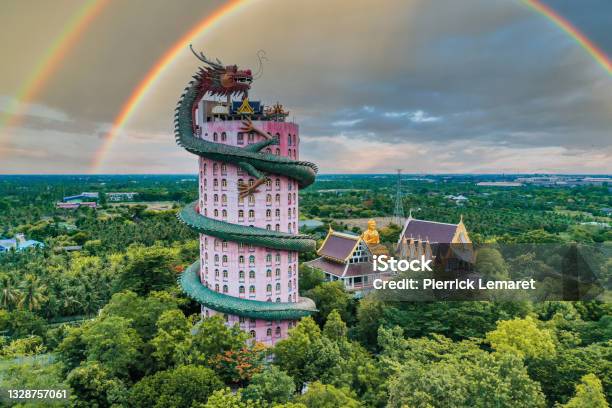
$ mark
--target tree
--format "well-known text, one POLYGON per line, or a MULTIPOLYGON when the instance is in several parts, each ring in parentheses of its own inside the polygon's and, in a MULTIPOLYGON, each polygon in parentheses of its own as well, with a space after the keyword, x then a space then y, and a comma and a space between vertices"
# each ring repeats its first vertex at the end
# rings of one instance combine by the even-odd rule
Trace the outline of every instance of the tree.
POLYGON ((576 385, 576 392, 574 397, 566 404, 561 405, 560 407, 567 408, 581 408, 585 407, 594 408, 608 408, 608 404, 602 387, 601 381, 593 374, 587 374, 581 378, 580 384, 576 385))
POLYGON ((160 246, 145 247, 138 245, 134 245, 129 247, 126 254, 127 258, 127 262, 117 278, 116 285, 117 290, 130 290, 140 295, 146 295, 153 291, 159 291, 175 284, 176 274, 175 267, 178 263, 175 251, 171 249, 160 246))
POLYGON ((189 358, 191 362, 195 362, 206 363, 210 358, 228 351, 234 351, 242 349, 246 341, 249 337, 247 333, 243 331, 236 325, 231 327, 227 327, 222 317, 218 316, 213 316, 205 319, 196 327, 197 331, 192 338, 191 355, 189 358))
POLYGON ((198 403, 204 403, 214 391, 222 388, 223 384, 213 370, 201 366, 187 365, 171 370, 158 372, 150 376, 145 377, 133 386, 130 393, 130 405, 136 408, 143 407, 176 408, 188 408, 198 403))
POLYGON ((489 353, 479 349, 476 344, 469 347, 462 347, 460 352, 452 351, 448 354, 432 355, 424 361, 406 360, 390 377, 388 408, 443 406, 472 406, 476 407, 491 406, 507 407, 516 406, 545 407, 545 400, 538 383, 529 377, 521 359, 510 354, 489 353))
POLYGON ((88 361, 99 361, 111 375, 123 378, 127 378, 130 370, 137 364, 141 357, 142 340, 134 329, 130 325, 130 321, 124 318, 117 316, 109 316, 96 320, 86 327, 82 335, 83 340, 86 345, 86 356, 88 361))
POLYGON ((295 392, 295 386, 293 378, 275 366, 271 366, 260 373, 255 374, 252 378, 250 383, 243 391, 243 398, 255 401, 261 401, 269 403, 284 403, 289 402, 295 392))
POLYGON ((99 362, 89 362, 84 365, 78 367, 71 371, 67 378, 67 381, 75 397, 73 401, 75 407, 82 407, 84 408, 94 406, 102 408, 116 406, 120 406, 125 403, 126 389, 123 383, 119 380, 111 375, 99 362))
POLYGON ((304 293, 313 288, 325 282, 325 276, 324 272, 319 269, 310 267, 300 263, 299 270, 299 287, 300 293, 304 293))
POLYGON ((18 305, 20 308, 32 311, 40 309, 42 305, 47 299, 45 295, 47 288, 38 278, 38 277, 32 274, 26 274, 20 285, 21 293, 20 299, 18 305))
POLYGON ((21 293, 17 287, 15 275, 2 273, 0 276, 0 307, 7 310, 12 310, 18 305, 20 301, 21 293))
POLYGON ((153 356, 157 362, 158 367, 162 369, 170 368, 174 366, 179 362, 181 358, 180 354, 184 344, 190 337, 191 324, 181 311, 177 309, 164 311, 156 323, 157 331, 155 337, 151 340, 151 344, 154 348, 153 356))
POLYGON ((331 340, 336 341, 346 340, 347 332, 347 327, 340 315, 338 311, 335 308, 328 316, 325 324, 323 330, 323 335, 327 337, 331 340))
POLYGON ((32 335, 44 336, 46 323, 43 319, 28 310, 14 310, 8 314, 9 321, 6 323, 8 327, 9 335, 14 338, 22 337, 32 335))
POLYGON ((177 306, 178 301, 166 292, 152 292, 148 297, 142 297, 131 291, 126 291, 114 294, 109 302, 102 310, 100 316, 117 316, 122 317, 131 321, 131 325, 138 333, 141 338, 146 341, 150 340, 157 332, 156 324, 160 316, 166 311, 171 310, 175 310, 177 306))
POLYGON ((243 398, 240 388, 235 394, 228 388, 224 388, 219 390, 214 391, 205 404, 194 405, 195 408, 262 408, 268 406, 258 401, 243 398))
POLYGON ((522 357, 535 358, 551 358, 555 353, 555 347, 553 334, 549 330, 538 328, 536 322, 532 317, 529 316, 523 319, 517 319, 502 321, 498 322, 496 330, 487 333, 486 339, 496 351, 513 353, 522 357))
POLYGON ((343 283, 340 281, 335 281, 331 282, 325 282, 308 291, 306 295, 314 301, 319 311, 315 316, 317 322, 321 325, 326 321, 327 317, 332 310, 336 309, 340 314, 343 321, 350 321, 351 296, 345 291, 343 283))
POLYGON ((319 382, 315 382, 309 385, 308 391, 304 394, 297 398, 297 401, 304 404, 309 408, 335 408, 339 407, 348 408, 359 408, 362 406, 354 397, 348 389, 343 389, 337 388, 332 385, 326 385, 319 382))
POLYGON ((301 389, 304 383, 313 380, 319 380, 330 383, 338 374, 338 370, 342 357, 339 345, 326 337, 322 336, 319 328, 312 318, 306 317, 301 320, 297 327, 290 331, 288 338, 278 342, 274 348, 275 364, 294 378, 297 388, 301 389))
POLYGON ((490 247, 484 247, 477 251, 475 266, 475 270, 479 273, 490 279, 503 280, 509 279, 509 272, 508 267, 501 253, 497 249, 490 247))

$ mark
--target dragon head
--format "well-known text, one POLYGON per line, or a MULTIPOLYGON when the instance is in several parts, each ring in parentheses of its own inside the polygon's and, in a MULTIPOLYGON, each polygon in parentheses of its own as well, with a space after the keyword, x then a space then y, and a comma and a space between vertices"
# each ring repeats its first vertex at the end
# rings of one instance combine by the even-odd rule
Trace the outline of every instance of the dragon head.
POLYGON ((220 60, 212 61, 205 57, 203 53, 197 54, 190 45, 191 50, 198 59, 207 65, 200 67, 196 77, 200 82, 200 90, 202 95, 208 93, 212 95, 231 96, 239 94, 247 95, 253 80, 253 76, 250 69, 243 70, 239 69, 237 65, 224 66, 220 60))

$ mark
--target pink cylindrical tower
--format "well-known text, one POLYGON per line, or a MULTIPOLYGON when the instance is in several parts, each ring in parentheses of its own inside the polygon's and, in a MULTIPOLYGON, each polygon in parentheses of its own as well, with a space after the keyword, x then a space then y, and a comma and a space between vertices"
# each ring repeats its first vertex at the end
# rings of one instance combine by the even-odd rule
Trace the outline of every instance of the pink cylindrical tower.
MULTIPOLYGON (((200 278, 202 283, 212 290, 238 298, 270 302, 298 302, 298 252, 264 247, 223 240, 207 234, 200 234, 201 260, 200 278)), ((257 180, 236 165, 200 157, 199 162, 199 207, 201 215, 225 222, 250 227, 255 227, 294 234, 298 234, 298 184, 286 176, 270 175, 265 183, 258 188, 259 192, 245 197, 240 197, 238 185, 253 183, 257 180)), ((200 135, 203 139, 238 147, 243 147, 264 141, 263 137, 253 132, 246 133, 241 131, 242 123, 237 121, 202 122, 200 135)), ((226 314, 226 321, 230 324, 238 324, 258 341, 271 345, 278 339, 285 337, 294 320, 273 321, 226 314)), ((298 126, 294 123, 253 121, 253 125, 279 139, 279 144, 265 148, 265 152, 297 159, 299 154, 298 126)), ((203 306, 203 315, 208 316, 217 313, 213 309, 203 306)))
POLYGON ((237 324, 257 341, 270 345, 283 338, 298 319, 316 312, 316 307, 310 299, 300 297, 298 291, 298 252, 314 250, 316 242, 310 237, 298 233, 298 189, 313 183, 317 169, 314 164, 299 160, 298 125, 285 122, 288 112, 279 104, 266 108, 259 102, 250 102, 247 95, 252 78, 250 70, 239 70, 235 65, 225 66, 196 54, 205 65, 186 89, 179 102, 175 117, 175 136, 179 145, 199 156, 199 200, 183 209, 179 214, 180 219, 200 234, 200 259, 182 273, 179 282, 184 292, 201 304, 203 318, 222 313, 228 325, 237 324))

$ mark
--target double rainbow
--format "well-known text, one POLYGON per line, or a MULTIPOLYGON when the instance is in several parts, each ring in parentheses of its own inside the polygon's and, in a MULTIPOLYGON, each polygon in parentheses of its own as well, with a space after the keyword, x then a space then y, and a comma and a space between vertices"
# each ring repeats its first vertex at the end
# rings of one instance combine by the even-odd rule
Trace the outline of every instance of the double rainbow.
MULTIPOLYGON (((16 126, 27 111, 26 107, 41 91, 66 55, 75 44, 89 24, 98 16, 109 0, 88 0, 74 15, 66 28, 54 41, 18 92, 4 117, 0 117, 0 131, 5 130, 0 136, 0 144, 8 140, 8 131, 16 126)), ((99 170, 113 143, 140 103, 162 74, 193 39, 203 34, 224 18, 230 15, 249 1, 246 0, 230 0, 199 22, 171 46, 146 74, 122 106, 103 142, 93 158, 90 172, 95 173, 99 170)), ((539 0, 522 0, 522 2, 551 21, 577 42, 608 74, 612 76, 612 60, 587 37, 566 19, 539 0)))

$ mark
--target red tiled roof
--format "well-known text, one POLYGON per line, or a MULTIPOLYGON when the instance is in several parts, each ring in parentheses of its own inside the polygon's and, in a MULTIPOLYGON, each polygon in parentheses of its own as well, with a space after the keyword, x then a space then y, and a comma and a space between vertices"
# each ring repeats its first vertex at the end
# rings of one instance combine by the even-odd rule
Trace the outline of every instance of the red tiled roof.
POLYGON ((352 237, 343 234, 341 235, 334 232, 330 232, 324 243, 324 245, 319 249, 318 254, 325 257, 329 257, 338 260, 343 260, 350 256, 359 238, 358 236, 352 237))
POLYGON ((373 271, 373 264, 369 262, 364 262, 360 263, 349 264, 349 265, 345 274, 345 277, 349 277, 367 275, 378 273, 373 271))
POLYGON ((305 262, 306 265, 311 267, 320 269, 326 272, 334 275, 340 277, 344 273, 345 263, 339 263, 330 261, 324 258, 320 257, 315 259, 311 261, 305 262))
POLYGON ((449 224, 423 220, 409 219, 405 228, 404 236, 408 239, 413 238, 423 240, 427 240, 432 243, 451 243, 457 229, 457 224, 449 224))

